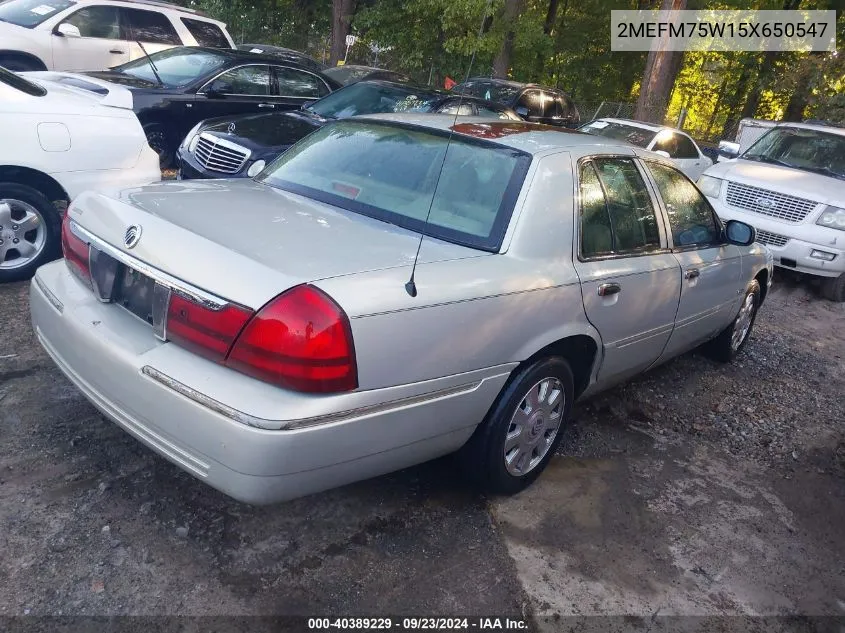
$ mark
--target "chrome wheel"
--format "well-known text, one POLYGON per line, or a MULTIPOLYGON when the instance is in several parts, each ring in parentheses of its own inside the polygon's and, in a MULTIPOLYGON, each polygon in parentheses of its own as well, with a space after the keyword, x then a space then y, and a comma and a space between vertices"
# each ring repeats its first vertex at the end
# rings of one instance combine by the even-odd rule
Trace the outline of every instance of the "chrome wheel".
POLYGON ((544 378, 531 387, 523 397, 513 414, 506 435, 504 447, 505 466, 509 474, 520 477, 532 471, 545 458, 559 431, 562 420, 565 402, 565 393, 561 381, 555 378, 544 378))
POLYGON ((738 350, 747 337, 751 327, 756 306, 756 295, 750 292, 746 297, 735 322, 731 340, 731 347, 734 352, 738 350))
POLYGON ((0 269, 9 270, 24 267, 40 256, 45 247, 47 239, 47 227, 40 211, 33 206, 20 200, 12 199, 0 199, 0 269))

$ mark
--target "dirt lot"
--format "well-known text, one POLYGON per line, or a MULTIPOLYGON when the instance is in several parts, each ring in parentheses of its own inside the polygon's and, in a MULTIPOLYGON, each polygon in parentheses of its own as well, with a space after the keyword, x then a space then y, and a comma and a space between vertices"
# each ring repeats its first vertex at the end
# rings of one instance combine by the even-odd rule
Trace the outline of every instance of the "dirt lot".
POLYGON ((845 615, 845 327, 845 306, 822 301, 792 278, 779 278, 742 359, 727 367, 690 354, 578 407, 555 462, 533 488, 512 499, 484 499, 465 486, 448 459, 275 507, 254 508, 234 503, 162 460, 99 415, 60 374, 37 345, 29 327, 25 284, 0 288, 0 615, 336 614, 529 615, 537 628, 560 631, 561 617, 581 615, 845 615))

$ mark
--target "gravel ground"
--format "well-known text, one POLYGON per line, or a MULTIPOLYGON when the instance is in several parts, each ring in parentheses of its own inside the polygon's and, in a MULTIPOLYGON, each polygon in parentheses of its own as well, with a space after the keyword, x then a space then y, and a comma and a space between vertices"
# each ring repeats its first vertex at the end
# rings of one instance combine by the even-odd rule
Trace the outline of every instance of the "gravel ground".
MULTIPOLYGON (((547 614, 569 585, 552 585, 548 569, 537 575, 535 558, 581 553, 581 565, 566 578, 583 578, 579 603, 604 605, 588 581, 598 574, 639 588, 631 574, 641 568, 673 576, 685 563, 666 554, 667 548, 693 558, 666 529, 706 523, 709 517, 666 492, 692 472, 711 472, 707 489, 721 508, 737 494, 731 481, 744 479, 768 501, 777 492, 783 500, 755 510, 763 518, 754 521, 754 539, 767 539, 789 554, 790 587, 823 585, 818 610, 845 599, 845 531, 834 527, 845 518, 845 418, 842 401, 845 372, 845 307, 820 300, 803 282, 782 275, 760 314, 747 350, 736 364, 724 366, 692 353, 578 406, 557 457, 535 491, 509 500, 485 500, 464 485, 448 459, 275 507, 254 508, 235 503, 175 468, 97 414, 55 368, 35 342, 28 320, 25 283, 0 288, 0 615, 231 614, 383 614, 386 607, 396 614, 547 614), (528 512, 522 505, 535 498, 534 511, 564 512, 575 499, 584 513, 544 520, 556 536, 539 538, 514 527, 528 512), (630 477, 669 455, 673 461, 651 480, 663 482, 645 503, 631 505, 644 487, 630 477), (622 538, 648 540, 624 548, 639 553, 635 562, 604 554, 593 560, 587 556, 622 538), (590 512, 617 513, 596 524, 590 512)), ((705 550, 715 558, 728 556, 733 546, 724 530, 737 516, 710 512, 714 521, 705 550)), ((686 570, 681 577, 716 577, 705 562, 695 562, 704 575, 686 570)))

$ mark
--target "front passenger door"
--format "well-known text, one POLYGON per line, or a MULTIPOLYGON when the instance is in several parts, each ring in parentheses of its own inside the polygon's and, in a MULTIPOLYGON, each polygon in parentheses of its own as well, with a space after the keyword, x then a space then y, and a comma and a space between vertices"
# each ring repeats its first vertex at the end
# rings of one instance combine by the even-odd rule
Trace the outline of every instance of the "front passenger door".
POLYGON ((674 330, 664 355, 668 358, 689 350, 712 337, 727 326, 735 316, 743 293, 741 256, 739 248, 724 241, 722 226, 708 202, 695 186, 677 169, 657 162, 646 161, 647 168, 659 193, 670 224, 674 256, 680 264, 683 272, 682 291, 674 330))
POLYGON ((93 5, 81 9, 70 15, 57 26, 52 38, 52 48, 55 69, 63 71, 100 71, 130 61, 130 50, 127 42, 121 39, 120 11, 118 7, 93 5), (58 26, 67 25, 68 35, 59 34, 58 26))
POLYGON ((265 64, 254 64, 243 66, 224 72, 201 89, 194 107, 194 114, 198 120, 235 114, 246 114, 262 112, 272 112, 275 104, 271 98, 271 86, 272 82, 270 67, 265 64))
POLYGON ((633 157, 596 157, 581 162, 579 169, 579 212, 575 264, 581 284, 583 302, 587 317, 602 337, 604 356, 597 379, 604 385, 621 380, 646 369, 659 358, 671 334, 679 299, 681 278, 679 265, 667 247, 666 236, 643 177, 633 157))

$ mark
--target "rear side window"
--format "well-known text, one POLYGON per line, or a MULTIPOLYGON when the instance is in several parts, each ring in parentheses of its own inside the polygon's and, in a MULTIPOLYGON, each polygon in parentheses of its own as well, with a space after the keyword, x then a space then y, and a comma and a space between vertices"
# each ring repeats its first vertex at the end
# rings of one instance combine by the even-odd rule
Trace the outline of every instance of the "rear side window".
POLYGON ((174 27, 166 16, 157 12, 138 9, 122 9, 127 33, 127 39, 147 43, 178 45, 182 44, 174 27))
POLYGON ((215 24, 208 22, 187 18, 180 18, 183 24, 194 38, 199 46, 217 48, 231 48, 230 44, 222 30, 215 24))
POLYGON ((87 38, 108 39, 117 40, 121 39, 119 19, 119 8, 111 6, 91 6, 78 10, 62 22, 78 28, 81 37, 87 38))
POLYGON ((694 144, 690 138, 681 134, 676 134, 677 140, 677 158, 686 159, 699 159, 699 154, 694 144))
POLYGON ((310 73, 286 67, 275 67, 279 90, 279 96, 287 97, 318 98, 329 93, 328 89, 324 82, 316 76, 310 73))
POLYGON ((269 96, 271 83, 269 66, 263 65, 252 65, 234 69, 222 74, 210 85, 210 89, 224 94, 250 96, 269 96))
POLYGON ((597 158, 585 164, 581 174, 582 256, 587 257, 633 254, 659 249, 661 245, 656 215, 646 186, 633 160, 626 158, 597 158))

